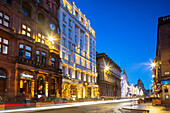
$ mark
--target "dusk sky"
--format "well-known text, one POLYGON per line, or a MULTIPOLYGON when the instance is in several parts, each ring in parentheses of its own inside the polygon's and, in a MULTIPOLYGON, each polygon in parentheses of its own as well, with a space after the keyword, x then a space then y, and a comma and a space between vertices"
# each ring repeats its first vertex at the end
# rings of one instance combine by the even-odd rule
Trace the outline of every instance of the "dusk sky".
POLYGON ((97 46, 97 52, 101 53, 103 52, 107 54, 111 59, 121 67, 122 71, 125 67, 127 74, 129 83, 136 84, 140 77, 144 84, 146 89, 149 89, 149 84, 151 84, 152 76, 152 72, 149 67, 149 65, 144 65, 154 59, 156 55, 156 46, 158 17, 170 15, 170 0, 69 0, 71 1, 75 1, 76 6, 82 11, 90 21, 92 26, 96 32, 97 46))

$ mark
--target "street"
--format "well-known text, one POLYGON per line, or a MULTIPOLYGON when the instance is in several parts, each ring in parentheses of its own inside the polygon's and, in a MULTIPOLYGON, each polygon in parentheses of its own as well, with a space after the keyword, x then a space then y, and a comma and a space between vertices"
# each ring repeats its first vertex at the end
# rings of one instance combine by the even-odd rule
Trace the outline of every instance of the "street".
POLYGON ((123 113, 120 111, 122 111, 121 109, 122 107, 131 105, 131 102, 122 102, 120 103, 112 103, 102 104, 88 105, 75 107, 69 108, 59 109, 53 110, 43 111, 39 111, 37 112, 46 113, 123 113))

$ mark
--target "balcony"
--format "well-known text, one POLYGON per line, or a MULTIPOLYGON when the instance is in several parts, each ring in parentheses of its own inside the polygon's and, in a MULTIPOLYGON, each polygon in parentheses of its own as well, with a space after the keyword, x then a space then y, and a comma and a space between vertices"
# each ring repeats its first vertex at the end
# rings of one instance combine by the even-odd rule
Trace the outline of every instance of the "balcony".
POLYGON ((60 74, 62 74, 62 70, 58 68, 53 67, 49 65, 43 64, 32 60, 21 57, 17 56, 19 57, 16 57, 16 62, 23 64, 32 66, 43 69, 51 71, 54 71, 60 74))

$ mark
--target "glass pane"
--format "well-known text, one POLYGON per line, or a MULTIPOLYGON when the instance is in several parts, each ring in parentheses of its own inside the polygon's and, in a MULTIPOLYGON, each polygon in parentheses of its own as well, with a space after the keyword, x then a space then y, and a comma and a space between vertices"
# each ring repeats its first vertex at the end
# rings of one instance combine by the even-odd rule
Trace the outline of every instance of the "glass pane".
POLYGON ((22 30, 22 34, 25 35, 26 34, 25 30, 22 30))
POLYGON ((43 45, 45 42, 43 39, 42 41, 43 45))
POLYGON ((65 52, 62 52, 62 58, 65 58, 65 52))
POLYGON ((27 33, 27 36, 30 37, 30 33, 27 33))
POLYGON ((1 52, 1 43, 0 45, 0 54, 1 52))
POLYGON ((40 54, 40 51, 36 51, 36 54, 40 54))
POLYGON ((5 21, 4 22, 4 26, 9 27, 9 22, 5 21))
POLYGON ((30 33, 31 32, 31 28, 27 27, 27 29, 30 33))
POLYGON ((41 40, 42 39, 38 38, 38 42, 41 42, 41 40))
POLYGON ((22 27, 24 29, 26 29, 26 25, 23 24, 22 27))
POLYGON ((46 56, 46 53, 42 52, 41 53, 42 56, 46 56))
POLYGON ((43 34, 42 36, 43 40, 45 37, 43 34))
POLYGON ((27 51, 25 53, 25 58, 27 59, 31 59, 31 53, 27 51))
POLYGON ((22 57, 23 57, 23 50, 21 48, 19 51, 19 56, 22 57))
POLYGON ((3 15, 1 11, 0 13, 0 17, 4 16, 3 15))
POLYGON ((23 44, 19 44, 19 48, 23 49, 24 47, 24 45, 23 44))
POLYGON ((26 50, 27 50, 31 51, 31 47, 30 46, 26 46, 26 50))
POLYGON ((8 40, 7 39, 3 39, 3 43, 8 45, 8 40))
POLYGON ((8 54, 8 46, 4 45, 3 46, 3 54, 8 54))
POLYGON ((41 37, 41 35, 42 34, 38 33, 38 37, 41 37))
POLYGON ((51 58, 52 61, 55 61, 55 58, 51 58))
POLYGON ((40 62, 40 56, 36 56, 36 61, 39 62, 40 62))
POLYGON ((0 42, 2 42, 2 38, 0 36, 0 42))
POLYGON ((4 18, 7 20, 9 20, 9 16, 5 15, 4 18))
POLYGON ((2 19, 0 19, 0 24, 2 24, 2 19))

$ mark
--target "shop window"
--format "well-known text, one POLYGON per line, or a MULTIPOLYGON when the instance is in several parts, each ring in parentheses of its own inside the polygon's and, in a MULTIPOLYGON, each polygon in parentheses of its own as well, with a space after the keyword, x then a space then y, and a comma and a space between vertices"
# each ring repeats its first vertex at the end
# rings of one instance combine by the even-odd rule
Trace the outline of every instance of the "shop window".
POLYGON ((26 16, 31 17, 31 5, 30 7, 29 3, 25 2, 22 4, 22 8, 21 12, 25 14, 26 16))
POLYGON ((52 57, 51 60, 51 66, 54 67, 55 67, 55 58, 52 57))
POLYGON ((42 64, 46 64, 46 53, 45 52, 41 52, 41 62, 42 64))
POLYGON ((45 44, 45 36, 40 33, 38 33, 38 42, 40 42, 44 44, 45 44))
POLYGON ((22 34, 27 36, 30 37, 31 37, 31 28, 24 24, 22 24, 22 34))
POLYGON ((9 27, 10 25, 10 17, 2 12, 0 12, 0 24, 4 25, 5 27, 9 27))
POLYGON ((45 23, 45 16, 42 14, 38 14, 38 23, 44 25, 45 23))
POLYGON ((9 44, 8 39, 7 39, 0 37, 0 53, 7 54, 8 54, 8 52, 9 44))

